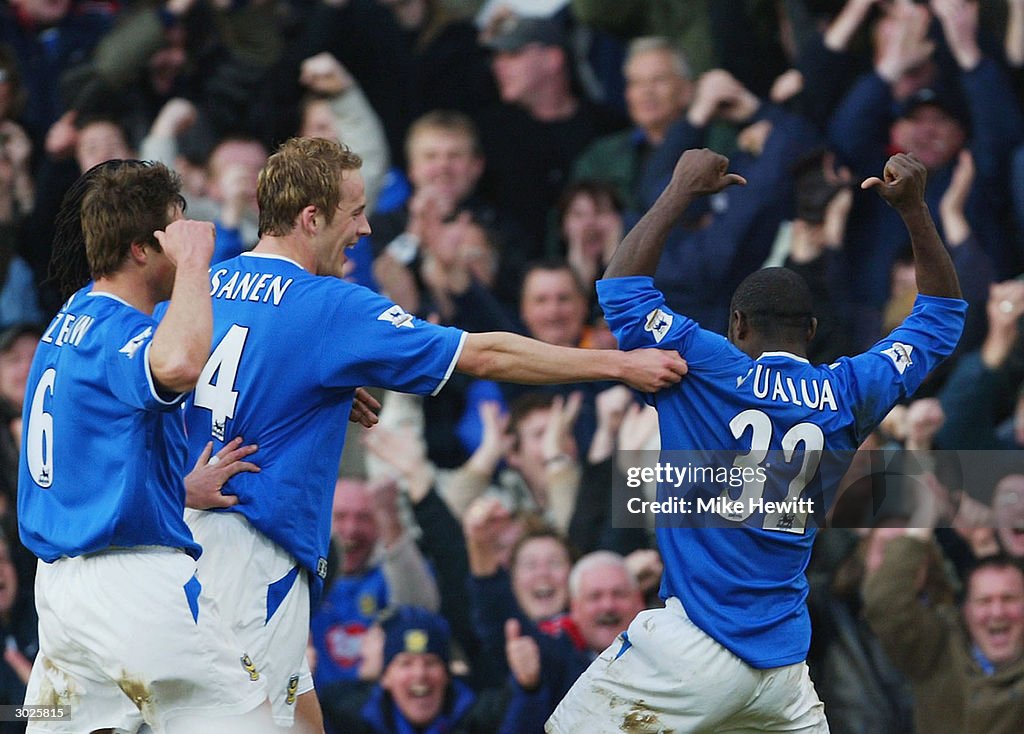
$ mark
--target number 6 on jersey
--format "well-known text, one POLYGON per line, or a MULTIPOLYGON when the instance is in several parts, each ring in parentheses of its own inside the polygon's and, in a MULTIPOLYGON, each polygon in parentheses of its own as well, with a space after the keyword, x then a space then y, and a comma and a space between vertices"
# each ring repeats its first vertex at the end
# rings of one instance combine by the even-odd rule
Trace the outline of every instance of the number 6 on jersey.
POLYGON ((51 367, 44 371, 37 385, 32 401, 28 421, 26 455, 31 475, 36 484, 42 488, 49 488, 53 481, 53 416, 44 409, 44 404, 47 394, 53 395, 56 376, 56 370, 51 367))

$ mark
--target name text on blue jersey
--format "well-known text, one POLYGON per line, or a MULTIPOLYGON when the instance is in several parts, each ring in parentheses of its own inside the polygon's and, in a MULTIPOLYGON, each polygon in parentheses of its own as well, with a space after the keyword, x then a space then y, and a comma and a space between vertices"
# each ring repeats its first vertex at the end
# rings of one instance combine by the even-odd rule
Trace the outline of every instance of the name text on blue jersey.
POLYGON ((272 302, 274 306, 279 306, 287 290, 293 282, 292 277, 282 281, 281 276, 267 273, 243 273, 235 270, 228 279, 222 283, 223 278, 230 272, 227 268, 220 268, 212 273, 210 294, 213 298, 232 300, 246 300, 252 302, 272 302))
POLYGON ((753 387, 754 396, 760 399, 765 399, 802 406, 821 411, 829 410, 835 412, 838 408, 831 383, 827 378, 819 379, 798 378, 797 380, 765 365, 757 364, 755 368, 753 387))
POLYGON ((66 311, 59 314, 52 322, 40 340, 59 347, 66 343, 77 347, 94 321, 93 317, 86 315, 80 316, 66 311), (56 331, 56 339, 54 336, 56 331))

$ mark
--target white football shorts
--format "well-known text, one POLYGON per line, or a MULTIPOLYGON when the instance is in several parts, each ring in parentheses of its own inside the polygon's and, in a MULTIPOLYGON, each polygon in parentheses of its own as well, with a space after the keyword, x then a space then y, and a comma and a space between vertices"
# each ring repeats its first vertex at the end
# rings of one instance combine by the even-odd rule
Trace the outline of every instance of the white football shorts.
POLYGON ((40 647, 27 687, 26 704, 59 707, 64 715, 28 723, 28 732, 79 734, 97 729, 132 732, 147 722, 156 734, 181 731, 182 719, 231 717, 255 710, 268 696, 262 681, 254 681, 241 664, 242 649, 196 577, 196 561, 184 552, 164 547, 140 547, 114 550, 38 564, 35 587, 40 647))
POLYGON ((567 694, 544 726, 547 734, 620 734, 624 731, 651 734, 670 732, 677 734, 756 734, 762 732, 799 732, 803 734, 827 734, 828 730, 823 708, 803 662, 779 668, 753 669, 693 624, 677 598, 669 598, 665 608, 641 612, 622 635, 592 663, 567 694))
POLYGON ((187 510, 184 517, 203 552, 199 560, 199 576, 209 594, 218 602, 222 616, 244 648, 252 675, 265 682, 275 721, 279 726, 292 726, 297 697, 314 689, 313 680, 306 656, 310 625, 310 610, 308 577, 293 556, 257 530, 240 513, 187 510))

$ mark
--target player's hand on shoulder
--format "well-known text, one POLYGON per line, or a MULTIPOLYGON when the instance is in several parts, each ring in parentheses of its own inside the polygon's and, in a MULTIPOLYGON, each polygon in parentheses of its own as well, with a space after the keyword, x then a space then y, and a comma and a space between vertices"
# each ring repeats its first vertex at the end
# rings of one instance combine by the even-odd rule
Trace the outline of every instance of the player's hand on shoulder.
POLYGON ((686 373, 688 369, 687 363, 677 351, 664 349, 640 349, 621 353, 626 363, 622 381, 631 387, 642 392, 653 393, 678 383, 686 373))
POLYGON ((692 195, 706 195, 716 193, 733 184, 746 185, 746 180, 740 175, 728 172, 729 159, 706 148, 701 149, 691 149, 684 152, 677 163, 672 178, 677 189, 692 195))
POLYGON ((923 163, 915 155, 901 153, 891 156, 885 165, 882 178, 870 177, 861 184, 862 189, 874 188, 888 204, 898 210, 906 209, 923 203, 927 172, 923 163))
POLYGON ((172 222, 162 231, 156 231, 154 234, 166 255, 175 265, 192 264, 208 267, 214 251, 215 228, 212 222, 182 219, 172 222))

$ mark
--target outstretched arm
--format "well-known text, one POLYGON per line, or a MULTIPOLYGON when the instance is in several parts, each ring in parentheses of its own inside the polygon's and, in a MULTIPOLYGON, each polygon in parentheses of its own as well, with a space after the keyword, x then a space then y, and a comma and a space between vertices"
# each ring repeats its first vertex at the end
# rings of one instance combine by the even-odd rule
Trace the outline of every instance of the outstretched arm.
POLYGON ((550 384, 610 380, 621 381, 643 392, 654 392, 679 382, 687 369, 685 361, 674 350, 642 349, 626 352, 598 349, 578 349, 556 346, 507 332, 468 333, 456 366, 457 371, 480 378, 525 384, 550 384))
POLYGON ((678 161, 669 184, 652 206, 628 234, 616 250, 603 277, 608 278, 639 275, 644 276, 653 276, 668 233, 694 198, 718 192, 733 183, 746 184, 746 180, 736 174, 727 173, 729 163, 728 159, 707 149, 685 151, 678 161))
POLYGON ((960 286, 951 258, 937 232, 924 198, 927 173, 925 166, 912 154, 896 154, 886 163, 882 178, 872 177, 860 184, 863 189, 875 188, 883 199, 899 213, 910 235, 914 255, 916 279, 919 293, 925 295, 952 298, 961 298, 960 286))

